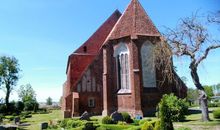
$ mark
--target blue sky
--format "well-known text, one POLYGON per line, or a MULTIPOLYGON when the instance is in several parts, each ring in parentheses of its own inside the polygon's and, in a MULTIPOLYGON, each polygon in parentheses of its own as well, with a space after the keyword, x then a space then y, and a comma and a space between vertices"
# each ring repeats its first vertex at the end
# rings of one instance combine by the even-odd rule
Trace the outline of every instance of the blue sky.
MULTIPOLYGON (((0 1, 0 55, 14 56, 18 59, 22 70, 20 79, 18 83, 17 88, 21 85, 29 83, 32 85, 37 94, 38 101, 44 101, 47 97, 51 96, 54 101, 58 101, 62 93, 62 85, 66 78, 65 72, 68 55, 70 54, 86 40, 111 14, 115 9, 119 9, 122 13, 130 1, 131 0, 94 0, 18 0, 11 0, 4 1, 0 1)), ((180 1, 174 0, 168 0, 164 1, 160 0, 139 0, 159 30, 162 31, 164 26, 175 27, 179 19, 190 15, 194 12, 198 10, 202 12, 213 12, 220 8, 220 4, 219 0, 184 0, 180 1)), ((199 73, 201 76, 201 82, 204 84, 214 84, 220 82, 220 76, 218 76, 220 69, 220 48, 219 50, 213 51, 206 61, 199 67, 199 73)), ((186 58, 181 60, 174 60, 175 64, 178 68, 178 72, 180 76, 186 76, 188 79, 188 85, 193 87, 187 64, 186 58)), ((11 99, 17 99, 16 91, 14 91, 11 99)), ((2 92, 0 92, 0 97, 4 96, 2 92)))

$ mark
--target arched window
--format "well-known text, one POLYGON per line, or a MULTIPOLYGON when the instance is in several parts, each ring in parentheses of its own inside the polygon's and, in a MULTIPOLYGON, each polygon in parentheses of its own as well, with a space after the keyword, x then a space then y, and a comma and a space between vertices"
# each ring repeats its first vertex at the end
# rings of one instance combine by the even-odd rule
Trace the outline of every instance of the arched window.
POLYGON ((141 50, 142 66, 142 74, 143 82, 143 86, 148 88, 149 87, 156 87, 156 74, 155 69, 154 52, 154 45, 150 42, 149 41, 145 42, 142 46, 141 50))
MULTIPOLYGON (((129 69, 129 52, 127 47, 125 43, 120 43, 117 47, 114 52, 114 56, 116 61, 116 65, 117 79, 117 88, 123 90, 130 90, 129 69)), ((121 92, 123 92, 122 90, 121 92)))

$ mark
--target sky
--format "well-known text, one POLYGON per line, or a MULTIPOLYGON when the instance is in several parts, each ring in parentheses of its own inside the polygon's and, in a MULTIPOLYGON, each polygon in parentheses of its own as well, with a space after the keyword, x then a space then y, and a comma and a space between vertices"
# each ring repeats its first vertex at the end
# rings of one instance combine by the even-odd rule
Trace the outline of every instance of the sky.
MULTIPOLYGON (((66 79, 66 75, 65 73, 68 56, 89 38, 104 21, 117 9, 122 12, 125 10, 130 1, 131 0, 6 0, 8 1, 0 0, 0 55, 15 56, 19 61, 21 71, 20 78, 15 89, 12 94, 11 100, 18 100, 17 93, 16 91, 20 85, 31 84, 37 95, 37 100, 44 103, 48 97, 52 97, 53 101, 59 101, 62 94, 62 86, 66 79)), ((203 13, 208 12, 214 12, 220 9, 220 0, 184 0, 180 1, 174 0, 139 0, 154 23, 161 32, 165 26, 172 28, 176 26, 178 21, 182 18, 189 16, 194 12, 198 10, 203 13)), ((220 71, 220 49, 211 52, 207 60, 199 66, 199 72, 202 84, 210 85, 220 83, 220 76, 218 76, 220 71)), ((188 79, 187 84, 189 87, 193 87, 188 67, 189 60, 183 59, 175 58, 174 63, 177 68, 180 77, 184 76, 188 79)), ((0 91, 0 97, 4 97, 4 93, 0 91)))

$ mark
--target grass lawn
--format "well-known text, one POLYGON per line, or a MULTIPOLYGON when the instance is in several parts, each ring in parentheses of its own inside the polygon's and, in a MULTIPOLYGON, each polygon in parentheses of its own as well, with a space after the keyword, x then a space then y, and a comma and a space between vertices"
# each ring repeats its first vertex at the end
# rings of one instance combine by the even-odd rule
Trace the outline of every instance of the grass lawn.
MULTIPOLYGON (((175 122, 174 125, 175 128, 184 127, 188 127, 192 129, 193 130, 220 130, 220 119, 217 119, 213 118, 213 114, 211 113, 209 114, 210 116, 211 121, 209 122, 201 122, 201 113, 196 113, 198 114, 191 114, 187 116, 186 117, 186 121, 182 122, 175 122)), ((33 113, 32 118, 27 118, 24 122, 31 125, 19 127, 20 129, 21 130, 39 130, 40 128, 40 123, 45 122, 49 122, 50 120, 54 122, 58 122, 56 121, 59 120, 63 119, 62 116, 61 110, 55 110, 51 112, 53 113, 45 114, 34 114, 33 113)), ((128 128, 135 129, 130 127, 135 127, 136 126, 128 125, 117 125, 117 127, 114 125, 107 125, 101 124, 102 127, 107 128, 114 130, 119 129, 124 129, 128 128)), ((98 119, 99 122, 101 122, 101 116, 94 116, 96 117, 92 117, 92 118, 98 119)), ((154 117, 149 118, 153 120, 158 119, 155 117, 154 117)), ((213 110, 212 108, 209 110, 213 110)), ((216 109, 215 107, 214 109, 216 109)), ((149 119, 148 117, 147 119, 149 119)), ((76 128, 75 130, 77 130, 76 128)))
MULTIPOLYGON (((201 113, 193 114, 189 114, 191 115, 186 116, 186 121, 182 122, 175 122, 174 124, 175 128, 182 127, 182 126, 184 127, 188 127, 192 129, 193 130, 220 130, 220 119, 215 119, 213 116, 212 112, 209 113, 209 114, 211 121, 207 122, 202 122, 201 119, 201 113)), ((216 108, 209 108, 210 111, 211 109, 211 111, 215 109, 218 109, 216 108)))
POLYGON ((21 130, 39 130, 40 128, 40 123, 45 122, 49 122, 50 120, 55 122, 55 121, 63 119, 62 116, 61 110, 53 110, 52 113, 46 114, 34 114, 33 113, 32 118, 27 118, 23 121, 26 123, 30 124, 31 125, 19 127, 20 129, 21 130))

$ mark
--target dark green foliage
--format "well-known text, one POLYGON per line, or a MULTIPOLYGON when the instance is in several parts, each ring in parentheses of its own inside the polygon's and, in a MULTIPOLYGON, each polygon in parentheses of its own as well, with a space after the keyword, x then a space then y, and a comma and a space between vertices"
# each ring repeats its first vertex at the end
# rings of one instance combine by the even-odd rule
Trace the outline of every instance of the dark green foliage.
POLYGON ((4 104, 0 104, 0 113, 2 114, 6 114, 7 110, 6 105, 4 104))
POLYGON ((214 118, 219 119, 220 119, 220 109, 216 109, 218 110, 214 110, 213 113, 214 118))
POLYGON ((152 124, 149 122, 147 120, 141 128, 141 130, 153 130, 154 128, 152 124))
POLYGON ((121 115, 122 113, 123 121, 125 121, 127 123, 133 123, 133 120, 132 120, 130 115, 126 112, 122 112, 121 115))
POLYGON ((82 129, 85 130, 96 130, 96 128, 93 124, 92 122, 88 122, 84 125, 86 126, 82 129))
POLYGON ((18 61, 17 59, 13 57, 1 56, 0 59, 0 87, 4 90, 5 94, 5 100, 6 108, 8 109, 7 112, 10 112, 9 107, 10 107, 9 104, 9 100, 11 92, 13 91, 19 78, 19 70, 20 72, 18 61))
POLYGON ((17 111, 21 111, 20 112, 24 110, 24 103, 20 101, 19 101, 15 103, 15 107, 17 111))
MULTIPOLYGON (((188 113, 188 105, 185 99, 179 99, 173 94, 167 95, 167 94, 163 96, 163 103, 164 103, 166 107, 168 107, 167 109, 163 109, 168 111, 164 114, 168 114, 164 116, 171 118, 169 119, 172 121, 183 121, 185 119, 185 115, 189 114, 188 113)), ((159 105, 159 110, 160 109, 159 113, 159 117, 162 109, 160 107, 161 107, 162 103, 161 105, 162 99, 159 105)))
POLYGON ((114 124, 114 123, 111 117, 107 116, 106 116, 102 118, 102 124, 114 124))
POLYGON ((174 130, 173 126, 172 121, 171 113, 169 109, 170 109, 167 103, 166 98, 168 95, 164 95, 159 104, 159 114, 161 121, 161 129, 164 130, 174 130))
POLYGON ((52 98, 50 97, 49 96, 46 100, 46 105, 52 105, 52 98))
POLYGON ((24 102, 24 107, 25 105, 24 110, 27 111, 37 111, 39 106, 39 105, 35 100, 32 100, 24 102))

